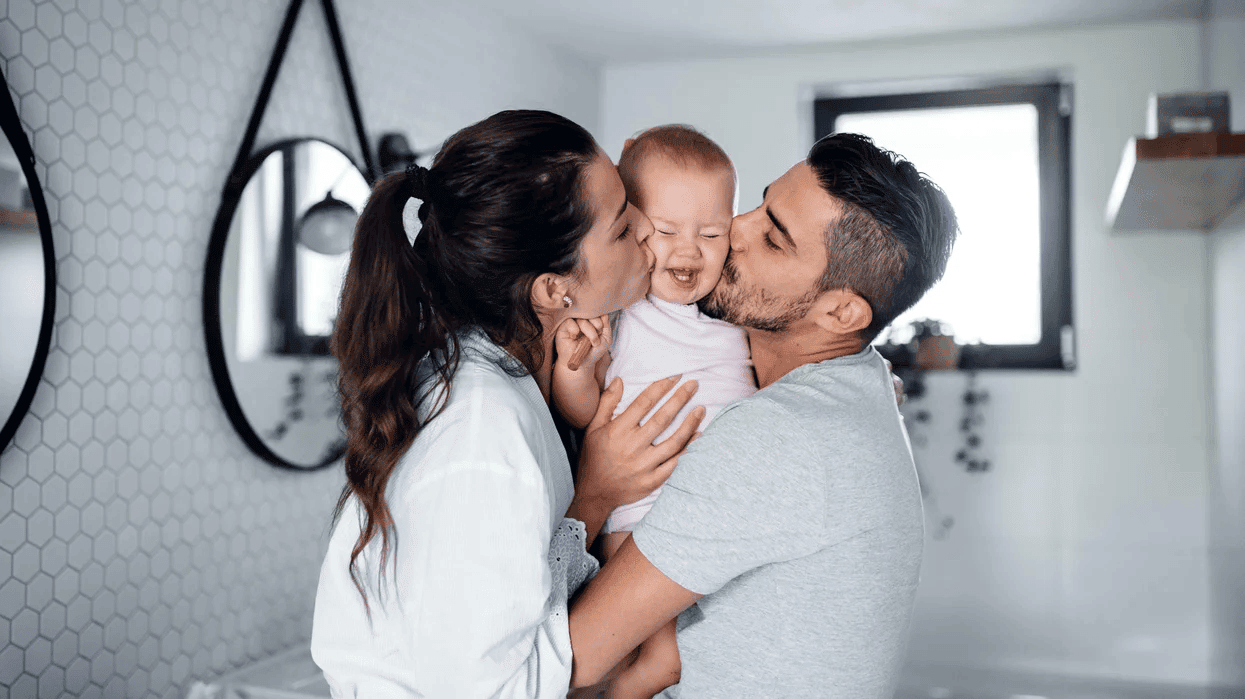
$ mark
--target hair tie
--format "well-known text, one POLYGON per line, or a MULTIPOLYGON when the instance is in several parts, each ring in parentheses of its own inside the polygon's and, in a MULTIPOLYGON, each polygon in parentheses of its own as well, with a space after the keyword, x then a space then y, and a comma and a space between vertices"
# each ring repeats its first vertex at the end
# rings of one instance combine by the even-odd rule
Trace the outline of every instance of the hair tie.
POLYGON ((407 193, 408 197, 419 199, 426 202, 428 195, 428 178, 429 170, 413 162, 405 170, 404 188, 407 193))

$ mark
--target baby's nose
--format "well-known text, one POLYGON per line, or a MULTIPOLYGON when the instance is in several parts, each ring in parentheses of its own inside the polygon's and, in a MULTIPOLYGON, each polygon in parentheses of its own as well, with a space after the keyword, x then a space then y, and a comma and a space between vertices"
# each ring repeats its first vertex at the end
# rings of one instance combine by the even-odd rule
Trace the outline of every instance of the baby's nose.
POLYGON ((680 255, 697 258, 701 257, 701 252, 700 247, 695 240, 687 238, 681 237, 676 240, 675 249, 680 255))

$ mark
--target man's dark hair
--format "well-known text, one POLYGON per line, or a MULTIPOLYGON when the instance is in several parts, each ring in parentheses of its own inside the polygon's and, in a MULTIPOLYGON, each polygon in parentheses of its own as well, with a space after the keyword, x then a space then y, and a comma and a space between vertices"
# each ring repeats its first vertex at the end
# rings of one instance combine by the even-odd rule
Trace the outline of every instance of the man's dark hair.
POLYGON ((895 153, 876 146, 869 137, 856 134, 835 133, 818 140, 806 157, 824 191, 836 199, 843 209, 839 218, 826 233, 828 264, 819 282, 819 292, 845 288, 856 292, 870 304, 873 316, 871 324, 860 332, 865 344, 871 343, 888 324, 913 305, 942 277, 958 230, 957 218, 944 192, 910 163, 895 153))

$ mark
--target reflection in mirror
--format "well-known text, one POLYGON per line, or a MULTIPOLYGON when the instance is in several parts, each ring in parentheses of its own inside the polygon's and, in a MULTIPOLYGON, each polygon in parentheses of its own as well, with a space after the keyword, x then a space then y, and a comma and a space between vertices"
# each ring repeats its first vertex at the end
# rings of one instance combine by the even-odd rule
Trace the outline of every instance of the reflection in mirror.
POLYGON ((314 468, 336 461, 344 447, 337 390, 337 365, 328 348, 357 218, 371 190, 357 166, 336 147, 318 140, 305 139, 277 144, 254 156, 244 175, 250 175, 239 196, 224 200, 209 256, 219 255, 218 279, 219 319, 205 318, 206 323, 219 322, 219 346, 214 346, 209 331, 209 348, 218 385, 232 420, 250 446, 274 463, 299 468, 314 468), (221 377, 220 362, 228 375, 221 377))
POLYGON ((0 140, 0 423, 1 429, 0 449, 4 448, 30 404, 28 385, 38 380, 47 346, 40 347, 40 333, 45 320, 45 308, 47 295, 44 245, 50 245, 50 237, 42 234, 34 199, 20 160, 8 138, 0 140), (28 394, 23 401, 23 391, 28 394))

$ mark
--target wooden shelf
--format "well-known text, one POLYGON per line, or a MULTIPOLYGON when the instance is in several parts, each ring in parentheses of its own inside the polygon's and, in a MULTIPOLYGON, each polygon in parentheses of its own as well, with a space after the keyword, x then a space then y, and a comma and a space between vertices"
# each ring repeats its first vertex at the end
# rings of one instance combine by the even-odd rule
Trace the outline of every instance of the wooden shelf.
POLYGON ((1115 231, 1158 230, 1189 230, 1209 232, 1245 202, 1245 134, 1204 133, 1200 134, 1170 134, 1153 139, 1133 138, 1126 146, 1107 207, 1107 220, 1115 231))

